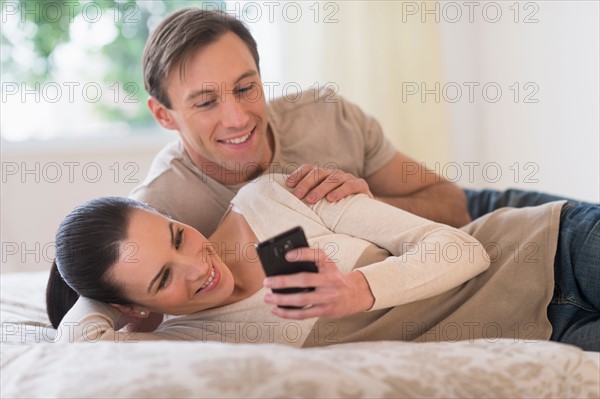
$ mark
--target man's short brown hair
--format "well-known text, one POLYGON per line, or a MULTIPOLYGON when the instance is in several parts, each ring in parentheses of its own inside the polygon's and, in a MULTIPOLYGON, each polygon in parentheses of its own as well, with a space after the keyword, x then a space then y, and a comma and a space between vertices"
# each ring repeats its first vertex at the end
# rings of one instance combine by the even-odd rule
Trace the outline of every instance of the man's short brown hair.
POLYGON ((184 8, 169 15, 162 21, 150 36, 146 44, 143 55, 143 66, 144 84, 147 92, 165 106, 171 109, 171 103, 168 97, 166 86, 170 71, 175 65, 179 65, 181 72, 185 66, 187 58, 195 51, 216 41, 224 34, 230 31, 234 33, 246 44, 254 59, 259 73, 259 56, 256 42, 244 24, 236 18, 221 11, 205 10, 198 8, 184 8))

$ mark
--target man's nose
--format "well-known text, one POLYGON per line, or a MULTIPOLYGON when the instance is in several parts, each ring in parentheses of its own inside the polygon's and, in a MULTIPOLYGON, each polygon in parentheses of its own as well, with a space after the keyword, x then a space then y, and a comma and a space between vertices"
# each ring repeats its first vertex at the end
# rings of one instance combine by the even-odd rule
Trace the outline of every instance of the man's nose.
POLYGON ((243 102, 237 98, 229 98, 222 103, 222 122, 225 128, 232 128, 241 129, 247 126, 250 118, 248 112, 245 110, 243 102))

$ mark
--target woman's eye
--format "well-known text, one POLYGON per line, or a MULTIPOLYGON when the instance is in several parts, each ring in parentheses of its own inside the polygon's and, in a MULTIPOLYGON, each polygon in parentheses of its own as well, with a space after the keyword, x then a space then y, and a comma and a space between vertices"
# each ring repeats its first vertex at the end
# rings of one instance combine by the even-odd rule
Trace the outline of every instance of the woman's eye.
POLYGON ((175 248, 178 249, 179 249, 183 240, 184 229, 178 229, 175 239, 175 248))
POLYGON ((160 290, 165 287, 165 286, 169 279, 170 274, 170 270, 168 268, 163 274, 158 287, 158 290, 160 290))

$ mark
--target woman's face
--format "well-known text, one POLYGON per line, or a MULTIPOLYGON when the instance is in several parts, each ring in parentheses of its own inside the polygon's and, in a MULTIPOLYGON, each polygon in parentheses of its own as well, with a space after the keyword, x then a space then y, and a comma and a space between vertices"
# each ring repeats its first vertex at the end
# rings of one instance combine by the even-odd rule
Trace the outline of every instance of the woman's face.
POLYGON ((119 260, 109 271, 109 277, 124 288, 125 296, 134 303, 150 311, 174 315, 191 313, 221 305, 231 296, 234 286, 233 275, 217 254, 206 238, 192 227, 172 220, 155 213, 135 208, 132 212, 128 229, 128 238, 122 245, 119 260))

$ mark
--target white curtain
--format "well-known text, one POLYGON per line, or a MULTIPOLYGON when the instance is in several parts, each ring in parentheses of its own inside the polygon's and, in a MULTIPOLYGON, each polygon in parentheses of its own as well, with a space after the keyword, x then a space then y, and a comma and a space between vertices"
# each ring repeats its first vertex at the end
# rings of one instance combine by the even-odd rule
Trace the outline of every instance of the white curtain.
POLYGON ((357 103, 381 122, 385 133, 401 150, 463 186, 503 189, 510 187, 549 192, 597 202, 600 196, 599 57, 599 3, 587 1, 493 2, 338 1, 334 2, 280 2, 272 23, 263 16, 260 23, 249 24, 259 41, 264 79, 282 84, 297 84, 304 88, 331 82, 338 86, 340 94, 357 103), (295 23, 282 17, 283 9, 289 3, 289 15, 300 4, 303 16, 295 23), (494 102, 495 88, 502 89, 500 100, 494 102), (456 87, 463 91, 457 101, 456 87))
MULTIPOLYGON (((436 103, 431 96, 423 103, 419 94, 411 95, 403 102, 403 87, 416 82, 439 82, 442 78, 441 50, 437 23, 423 23, 415 17, 402 23, 403 3, 391 1, 340 1, 336 2, 291 2, 302 6, 302 18, 297 22, 291 22, 282 16, 283 9, 274 13, 275 19, 274 23, 248 23, 259 43, 263 80, 291 85, 296 83, 304 89, 316 85, 334 84, 339 90, 339 94, 360 105, 364 111, 376 117, 382 125, 385 133, 401 151, 422 161, 446 161, 449 156, 449 128, 447 108, 442 102, 436 103)), ((287 10, 292 14, 291 5, 287 10)))

